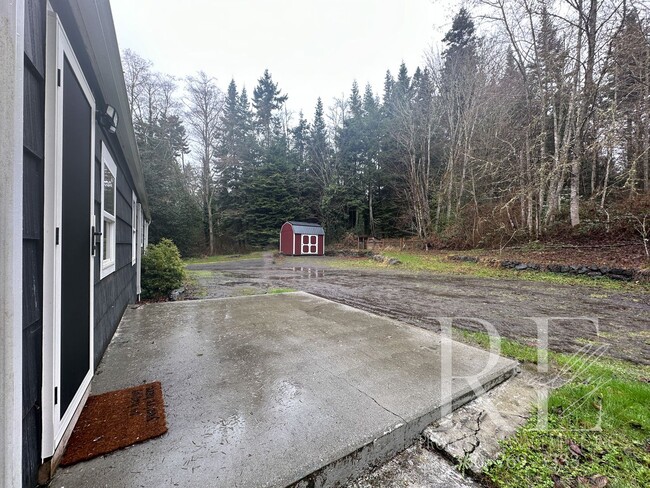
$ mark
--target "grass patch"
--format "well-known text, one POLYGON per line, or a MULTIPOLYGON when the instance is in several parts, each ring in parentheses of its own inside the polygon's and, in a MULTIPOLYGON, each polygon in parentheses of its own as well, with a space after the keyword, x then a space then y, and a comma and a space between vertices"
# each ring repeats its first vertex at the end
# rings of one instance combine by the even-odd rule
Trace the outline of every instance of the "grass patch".
POLYGON ((191 270, 185 269, 185 286, 187 289, 192 291, 192 295, 199 298, 203 298, 207 297, 207 289, 200 284, 200 279, 210 278, 214 274, 210 271, 200 270, 191 270))
MULTIPOLYGON (((548 401, 548 429, 537 430, 538 417, 534 415, 515 435, 502 443, 503 453, 486 467, 485 474, 494 486, 508 488, 527 486, 551 488, 555 486, 554 478, 566 486, 598 486, 584 481, 598 475, 607 477, 607 487, 650 487, 650 382, 650 367, 609 359, 591 359, 585 356, 549 352, 549 359, 552 369, 571 379, 563 386, 551 392, 548 401), (578 446, 580 454, 573 452, 569 445, 578 446)), ((535 347, 505 339, 501 342, 502 354, 526 362, 535 362, 537 351, 535 347)), ((486 348, 490 342, 486 333, 455 330, 457 338, 486 348)))
POLYGON ((190 269, 185 271, 189 281, 190 280, 196 283, 198 279, 202 278, 206 279, 212 277, 213 273, 212 271, 208 270, 192 270, 190 269))
MULTIPOLYGON (((494 279, 516 279, 564 285, 574 285, 587 286, 606 290, 625 291, 650 292, 650 283, 639 283, 618 281, 605 278, 595 279, 580 275, 571 275, 529 270, 521 271, 493 267, 480 263, 453 261, 448 260, 445 255, 437 254, 425 254, 386 251, 381 254, 387 257, 399 259, 403 264, 390 268, 421 272, 463 275, 494 279)), ((330 261, 331 266, 346 268, 365 268, 369 269, 386 268, 387 264, 377 262, 371 259, 339 258, 330 261)))
POLYGON ((276 294, 289 293, 297 291, 297 290, 290 288, 270 288, 267 293, 270 294, 276 294))
POLYGON ((257 288, 251 287, 240 287, 235 289, 237 297, 238 296, 250 296, 263 294, 265 293, 257 288))
POLYGON ((223 255, 207 256, 183 259, 183 263, 186 265, 193 264, 209 264, 214 263, 236 261, 240 260, 257 259, 261 259, 265 253, 261 251, 244 254, 237 254, 223 255))

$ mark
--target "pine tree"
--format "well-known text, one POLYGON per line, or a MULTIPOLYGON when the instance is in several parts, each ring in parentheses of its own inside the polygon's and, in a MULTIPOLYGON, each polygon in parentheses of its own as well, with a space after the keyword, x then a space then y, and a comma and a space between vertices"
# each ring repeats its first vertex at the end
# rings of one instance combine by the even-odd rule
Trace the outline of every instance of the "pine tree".
POLYGON ((351 93, 349 101, 350 110, 352 117, 356 117, 360 118, 362 114, 362 102, 357 81, 355 80, 352 85, 351 93))
POLYGON ((387 109, 390 107, 393 95, 394 88, 395 84, 395 81, 390 71, 391 70, 387 70, 384 81, 384 88, 382 102, 382 108, 387 109))
POLYGON ((266 69, 262 77, 258 79, 258 84, 255 88, 253 94, 253 106, 255 110, 257 126, 264 146, 268 148, 270 146, 273 134, 279 128, 279 121, 275 112, 279 110, 288 99, 288 95, 282 95, 277 83, 273 81, 268 69, 266 69))

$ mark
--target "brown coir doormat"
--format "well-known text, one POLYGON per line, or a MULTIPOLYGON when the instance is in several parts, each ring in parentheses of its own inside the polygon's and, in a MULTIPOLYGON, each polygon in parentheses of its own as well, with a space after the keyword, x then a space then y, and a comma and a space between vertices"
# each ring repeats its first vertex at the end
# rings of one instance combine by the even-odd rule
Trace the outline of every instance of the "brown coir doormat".
POLYGON ((89 397, 72 434, 61 462, 62 467, 86 460, 162 435, 167 431, 162 390, 160 381, 89 397))

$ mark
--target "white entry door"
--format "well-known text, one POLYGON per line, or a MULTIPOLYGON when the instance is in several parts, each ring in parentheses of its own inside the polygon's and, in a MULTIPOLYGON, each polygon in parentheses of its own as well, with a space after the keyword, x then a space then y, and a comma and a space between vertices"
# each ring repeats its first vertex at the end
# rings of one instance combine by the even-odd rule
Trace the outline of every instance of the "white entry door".
POLYGON ((47 22, 46 96, 45 133, 46 144, 45 163, 44 241, 43 374, 43 420, 42 459, 52 456, 81 402, 93 376, 93 326, 94 246, 93 234, 94 216, 95 104, 94 97, 68 39, 55 13, 49 10, 47 22))

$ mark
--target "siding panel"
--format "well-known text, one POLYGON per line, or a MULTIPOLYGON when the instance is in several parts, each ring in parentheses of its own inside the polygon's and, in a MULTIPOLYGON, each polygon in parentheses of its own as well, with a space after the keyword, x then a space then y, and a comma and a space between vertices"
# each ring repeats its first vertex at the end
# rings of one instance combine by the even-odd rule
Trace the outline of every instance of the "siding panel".
POLYGON ((23 389, 23 419, 29 415, 29 411, 40 406, 41 386, 40 381, 33 381, 34 379, 40 379, 42 368, 42 325, 40 320, 23 330, 23 356, 29 360, 23 362, 23 377, 31 379, 31 381, 25 381, 23 389))
POLYGON ((29 152, 25 151, 23 159, 24 166, 23 171, 23 238, 39 240, 42 236, 43 214, 43 163, 42 159, 35 157, 29 152))
POLYGON ((24 78, 24 117, 23 121, 24 135, 24 146, 38 157, 43 159, 44 147, 43 127, 44 119, 44 85, 43 78, 34 68, 26 67, 24 78))
POLYGON ((23 445, 22 488, 31 488, 36 486, 41 453, 40 447, 41 441, 42 335, 42 328, 43 244, 42 240, 43 218, 43 176, 44 120, 45 28, 46 0, 25 0, 25 27, 24 102, 23 133, 24 137, 23 166, 23 357, 23 422, 23 445))
POLYGON ((46 4, 46 0, 26 0, 25 5, 25 36, 24 43, 25 55, 41 76, 44 76, 45 66, 46 4))
MULTIPOLYGON (((98 157, 96 164, 96 174, 101 175, 101 161, 99 157, 99 148, 103 139, 118 167, 117 183, 116 216, 116 270, 100 281, 99 276, 100 259, 96 258, 95 267, 96 271, 95 282, 95 307, 94 311, 95 325, 94 335, 95 365, 98 365, 111 339, 128 304, 134 302, 136 298, 136 268, 132 266, 131 243, 132 238, 131 223, 131 179, 128 173, 120 151, 113 150, 101 128, 96 126, 98 157)), ((96 178, 95 194, 97 223, 99 224, 101 216, 101 183, 100 178, 96 178)))
POLYGON ((23 329, 30 327, 42 318, 42 259, 41 244, 38 240, 24 239, 23 242, 23 329))

